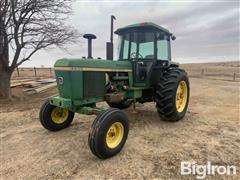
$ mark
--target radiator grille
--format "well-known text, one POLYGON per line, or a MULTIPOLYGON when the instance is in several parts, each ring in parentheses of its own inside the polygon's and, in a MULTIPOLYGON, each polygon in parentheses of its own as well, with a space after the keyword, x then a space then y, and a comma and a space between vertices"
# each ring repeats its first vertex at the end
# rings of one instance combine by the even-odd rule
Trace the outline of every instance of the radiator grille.
POLYGON ((84 94, 84 98, 89 98, 100 97, 104 96, 105 92, 105 73, 103 72, 84 72, 83 75, 84 94))

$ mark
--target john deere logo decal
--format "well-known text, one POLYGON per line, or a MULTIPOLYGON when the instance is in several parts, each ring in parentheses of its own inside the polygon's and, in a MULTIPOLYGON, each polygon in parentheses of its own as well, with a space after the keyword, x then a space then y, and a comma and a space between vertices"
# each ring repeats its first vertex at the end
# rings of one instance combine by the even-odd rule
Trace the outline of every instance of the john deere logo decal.
POLYGON ((63 82, 63 77, 58 77, 58 83, 59 85, 63 85, 64 81, 63 82))

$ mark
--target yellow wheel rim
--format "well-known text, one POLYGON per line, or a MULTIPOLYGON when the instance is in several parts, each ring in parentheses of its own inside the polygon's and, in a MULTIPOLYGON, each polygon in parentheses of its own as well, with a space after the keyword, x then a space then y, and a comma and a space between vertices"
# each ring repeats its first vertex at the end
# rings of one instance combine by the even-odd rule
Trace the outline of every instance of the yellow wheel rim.
POLYGON ((56 107, 52 110, 51 114, 51 118, 53 122, 57 124, 61 124, 67 120, 69 113, 70 112, 66 109, 60 108, 61 107, 56 107))
POLYGON ((106 143, 108 147, 112 149, 117 147, 121 142, 124 134, 124 128, 122 124, 123 123, 118 122, 114 122, 116 123, 112 124, 107 133, 106 139, 106 143))
POLYGON ((177 89, 176 96, 176 107, 178 112, 182 112, 184 109, 186 105, 188 96, 188 90, 187 85, 185 81, 180 81, 177 89))

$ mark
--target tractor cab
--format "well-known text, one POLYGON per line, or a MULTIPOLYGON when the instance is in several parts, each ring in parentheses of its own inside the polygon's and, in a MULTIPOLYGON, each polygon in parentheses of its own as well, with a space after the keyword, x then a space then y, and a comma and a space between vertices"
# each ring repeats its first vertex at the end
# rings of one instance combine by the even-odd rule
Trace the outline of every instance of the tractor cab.
POLYGON ((162 66, 160 65, 168 64, 169 61, 171 61, 171 57, 170 38, 175 39, 175 38, 168 30, 161 27, 153 23, 139 23, 141 24, 136 24, 124 27, 117 30, 114 32, 120 36, 120 46, 119 61, 130 61, 132 65, 133 73, 133 80, 134 86, 145 86, 150 80, 153 69, 152 67, 157 67, 157 65, 162 66))

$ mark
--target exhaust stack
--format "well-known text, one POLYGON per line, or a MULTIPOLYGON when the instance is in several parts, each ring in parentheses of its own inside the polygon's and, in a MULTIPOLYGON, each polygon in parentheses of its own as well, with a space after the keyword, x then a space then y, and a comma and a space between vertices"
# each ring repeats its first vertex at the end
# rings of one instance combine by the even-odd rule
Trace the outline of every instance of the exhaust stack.
POLYGON ((107 42, 106 45, 106 59, 109 60, 113 60, 114 51, 113 50, 113 21, 116 20, 115 16, 112 15, 111 18, 111 25, 110 38, 110 42, 107 42))
POLYGON ((86 39, 88 39, 88 57, 86 58, 92 59, 92 39, 96 39, 96 36, 93 34, 85 34, 82 36, 86 39))

